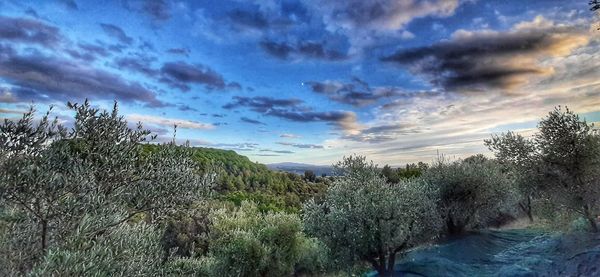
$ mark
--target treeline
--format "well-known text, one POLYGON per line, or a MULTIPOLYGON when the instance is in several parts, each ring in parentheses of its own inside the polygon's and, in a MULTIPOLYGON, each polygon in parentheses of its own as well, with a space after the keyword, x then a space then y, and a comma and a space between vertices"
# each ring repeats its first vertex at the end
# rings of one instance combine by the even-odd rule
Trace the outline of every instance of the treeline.
POLYGON ((69 104, 76 113, 74 127, 68 131, 47 114, 36 122, 33 109, 17 122, 6 120, 0 127, 0 275, 65 276, 276 276, 345 275, 371 267, 383 276, 393 275, 395 260, 412 248, 454 235, 500 225, 520 216, 534 220, 563 216, 584 218, 590 231, 596 231, 600 194, 600 136, 592 127, 569 110, 556 109, 540 122, 538 133, 529 139, 511 132, 493 137, 484 143, 496 154, 494 159, 479 155, 456 161, 439 160, 431 165, 418 164, 396 169, 378 166, 359 156, 347 157, 335 165, 336 178, 325 178, 273 172, 232 152, 167 144, 155 145, 146 143, 151 134, 140 126, 131 130, 115 106, 112 111, 102 111, 85 104, 69 104))
MULTIPOLYGON (((291 173, 271 171, 263 164, 255 163, 231 150, 224 150, 211 148, 191 147, 187 149, 191 158, 200 168, 213 170, 216 175, 212 189, 218 194, 221 199, 231 201, 239 206, 244 201, 251 201, 257 204, 259 211, 284 211, 294 213, 299 213, 303 202, 310 198, 324 193, 330 179, 321 177, 307 178, 291 173)), ((154 144, 146 144, 142 146, 147 153, 160 151, 163 146, 154 144)))

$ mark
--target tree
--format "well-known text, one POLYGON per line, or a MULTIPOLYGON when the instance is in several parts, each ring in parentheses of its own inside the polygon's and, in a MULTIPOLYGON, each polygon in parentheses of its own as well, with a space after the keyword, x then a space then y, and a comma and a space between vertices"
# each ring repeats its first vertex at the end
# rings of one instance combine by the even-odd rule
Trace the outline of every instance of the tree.
POLYGON ((0 206, 3 212, 10 215, 9 221, 3 222, 30 240, 9 239, 2 245, 7 248, 24 249, 27 259, 22 259, 17 267, 21 274, 26 273, 37 260, 53 251, 84 251, 95 242, 103 241, 115 230, 135 218, 143 218, 152 223, 200 198, 212 182, 212 174, 201 175, 203 171, 190 160, 187 148, 171 144, 163 145, 160 151, 150 153, 142 151, 142 144, 150 134, 139 125, 132 130, 118 112, 116 103, 111 112, 94 109, 87 101, 81 105, 68 104, 75 112, 74 126, 70 132, 59 125, 57 120, 50 120, 47 113, 36 125, 33 108, 16 122, 6 120, 0 127, 0 206), (87 243, 71 243, 74 237, 87 243))
POLYGON ((335 166, 336 171, 343 174, 338 177, 329 189, 322 204, 310 199, 305 205, 303 218, 307 232, 321 239, 330 249, 333 256, 340 266, 353 264, 357 261, 369 262, 381 276, 389 276, 393 274, 396 257, 411 247, 431 239, 436 236, 439 226, 439 219, 435 207, 435 200, 431 198, 434 194, 426 183, 415 179, 394 184, 388 184, 376 166, 367 162, 364 157, 348 157, 335 166))
POLYGON ((589 124, 567 108, 563 110, 559 106, 538 124, 539 132, 534 136, 535 143, 538 149, 543 168, 543 183, 541 189, 547 195, 558 205, 581 215, 589 222, 592 231, 598 232, 595 215, 598 211, 600 202, 600 135, 597 130, 593 130, 593 125, 589 124))
POLYGON ((512 132, 508 132, 500 135, 493 135, 491 139, 485 140, 485 144, 495 155, 498 161, 512 176, 516 184, 521 196, 518 204, 521 211, 527 215, 530 222, 534 221, 533 217, 532 204, 533 200, 538 194, 537 184, 539 183, 539 176, 540 166, 539 156, 534 141, 525 138, 519 134, 512 132))
POLYGON ((463 161, 447 162, 442 159, 426 171, 423 178, 439 191, 438 211, 445 224, 445 231, 451 235, 463 233, 464 231, 486 227, 489 222, 508 212, 513 205, 514 195, 510 181, 497 164, 481 155, 467 158, 463 161))
POLYGON ((388 165, 386 164, 381 170, 381 174, 385 177, 388 183, 396 183, 400 181, 400 177, 397 172, 388 165))
POLYGON ((499 136, 495 136, 490 140, 486 142, 501 162, 511 165, 521 178, 522 189, 531 196, 537 193, 550 200, 555 207, 561 208, 580 215, 586 219, 594 232, 598 231, 595 216, 599 209, 600 189, 600 135, 591 125, 567 108, 563 109, 558 107, 539 122, 538 127, 539 131, 529 140, 510 132, 499 136))
POLYGON ((304 179, 309 182, 315 182, 316 180, 316 174, 312 171, 310 170, 306 170, 304 173, 304 179))

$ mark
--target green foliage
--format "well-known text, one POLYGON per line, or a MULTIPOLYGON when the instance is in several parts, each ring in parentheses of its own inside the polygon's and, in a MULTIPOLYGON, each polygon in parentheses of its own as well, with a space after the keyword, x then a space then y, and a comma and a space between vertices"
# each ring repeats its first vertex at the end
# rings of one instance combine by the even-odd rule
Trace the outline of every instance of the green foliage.
POLYGON ((1 125, 0 146, 0 206, 5 214, 11 214, 0 224, 20 231, 19 235, 14 237, 3 236, 2 248, 14 250, 12 255, 23 258, 10 261, 12 265, 10 272, 26 273, 44 256, 49 268, 66 269, 67 265, 59 262, 65 259, 79 263, 95 263, 94 259, 119 258, 118 253, 133 253, 138 249, 116 249, 110 247, 122 245, 118 241, 131 230, 123 226, 142 216, 149 222, 153 223, 203 197, 214 175, 210 174, 199 175, 200 171, 189 157, 188 148, 167 144, 154 153, 143 153, 140 143, 144 142, 149 134, 139 125, 134 129, 129 128, 126 121, 119 115, 116 104, 111 112, 96 110, 87 101, 82 105, 69 105, 76 112, 73 130, 68 132, 54 121, 50 121, 46 114, 36 126, 33 109, 17 122, 6 121, 1 125))
POLYGON ((405 168, 400 167, 395 169, 390 167, 389 165, 385 165, 381 170, 381 174, 385 177, 388 183, 397 183, 404 179, 414 178, 422 175, 425 170, 426 172, 428 165, 422 162, 417 163, 419 164, 407 164, 405 168))
MULTIPOLYGON (((288 276, 293 274, 298 263, 310 260, 323 260, 322 255, 314 248, 318 247, 306 244, 314 242, 307 239, 302 232, 302 223, 297 215, 281 213, 261 213, 252 202, 243 202, 240 208, 230 211, 226 209, 215 210, 211 232, 210 256, 214 257, 216 271, 225 276, 288 276)), ((311 268, 304 264, 302 270, 313 270, 318 263, 311 268)))
POLYGON ((498 137, 494 137, 486 143, 500 160, 510 165, 517 176, 525 176, 529 183, 523 191, 527 194, 536 193, 543 199, 551 201, 553 207, 563 209, 583 216, 588 222, 592 230, 598 231, 595 217, 600 211, 600 187, 597 182, 600 178, 600 134, 589 124, 567 108, 563 110, 559 107, 552 112, 538 124, 539 132, 531 139, 525 139, 520 136, 509 133, 498 137))
POLYGON ((433 238, 439 229, 439 217, 436 212, 434 194, 426 183, 419 180, 410 180, 395 184, 388 184, 380 174, 378 168, 363 157, 349 157, 337 164, 336 170, 344 174, 333 182, 322 203, 311 200, 304 205, 304 222, 308 233, 321 239, 331 250, 333 256, 340 267, 348 267, 359 261, 369 262, 380 274, 384 275, 392 271, 397 254, 433 238))
POLYGON ((449 163, 442 160, 432 166, 424 175, 424 179, 438 189, 439 195, 438 210, 446 226, 446 233, 454 234, 474 229, 485 228, 489 222, 506 213, 510 213, 514 203, 515 195, 512 183, 502 171, 495 161, 489 160, 479 155, 464 160, 449 163))
POLYGON ((141 223, 130 225, 119 225, 103 236, 90 243, 88 238, 82 230, 78 230, 79 235, 70 238, 66 245, 58 248, 50 248, 40 263, 31 272, 31 276, 145 276, 158 275, 162 270, 163 253, 160 243, 160 233, 151 226, 141 223))
MULTIPOLYGON (((270 171, 265 165, 252 162, 246 157, 239 155, 233 151, 198 147, 189 150, 192 154, 192 158, 199 168, 216 168, 218 172, 215 189, 221 195, 220 199, 234 202, 238 206, 245 200, 256 202, 261 210, 298 212, 303 202, 310 198, 323 194, 327 187, 328 179, 315 177, 315 182, 305 180, 302 176, 296 174, 270 171)), ((150 153, 158 150, 161 146, 151 145, 144 145, 145 152, 150 153)))

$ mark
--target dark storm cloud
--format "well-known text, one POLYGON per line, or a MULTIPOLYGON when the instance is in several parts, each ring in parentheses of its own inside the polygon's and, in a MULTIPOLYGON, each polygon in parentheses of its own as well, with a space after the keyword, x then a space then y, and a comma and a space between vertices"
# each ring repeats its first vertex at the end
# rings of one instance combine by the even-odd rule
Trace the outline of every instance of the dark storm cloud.
POLYGON ((355 106, 363 106, 372 104, 383 98, 390 98, 401 95, 402 93, 399 89, 392 87, 370 87, 369 84, 364 81, 354 77, 351 82, 345 83, 334 81, 326 81, 320 82, 314 81, 306 82, 310 87, 313 92, 325 95, 331 100, 355 106))
POLYGON ((13 85, 12 92, 17 99, 22 102, 27 102, 32 100, 45 102, 52 101, 77 101, 85 98, 94 99, 117 100, 125 102, 135 102, 154 107, 161 107, 167 105, 157 99, 155 94, 136 82, 129 82, 115 74, 55 57, 36 55, 20 56, 13 53, 11 54, 0 53, 0 77, 13 85))
POLYGON ((288 146, 296 148, 307 149, 321 149, 325 148, 321 145, 309 144, 302 144, 286 142, 277 142, 277 144, 288 146))
POLYGON ((129 10, 139 12, 149 16, 152 20, 157 21, 165 21, 171 18, 171 5, 169 1, 161 0, 124 0, 122 2, 124 7, 129 10))
POLYGON ((47 47, 54 47, 63 39, 58 28, 48 25, 40 21, 36 20, 21 18, 15 18, 0 16, 0 39, 22 43, 38 44, 47 47))
POLYGON ((120 27, 110 24, 103 23, 99 23, 102 29, 107 35, 117 39, 118 40, 122 43, 129 45, 133 44, 133 38, 129 37, 120 27))
POLYGON ((191 50, 188 48, 172 48, 167 50, 167 52, 171 54, 181 55, 187 57, 189 57, 191 50))
POLYGON ((169 62, 164 64, 160 70, 161 76, 160 81, 183 91, 188 91, 191 89, 190 84, 199 84, 203 85, 208 89, 224 90, 225 89, 234 89, 241 87, 238 83, 232 82, 227 84, 222 75, 207 66, 199 64, 194 65, 183 62, 169 62))
POLYGON ((260 43, 261 48, 267 53, 272 56, 282 60, 291 59, 313 59, 329 61, 338 61, 345 60, 349 58, 347 54, 337 50, 327 49, 323 43, 317 42, 312 42, 308 41, 299 43, 281 42, 277 42, 265 40, 260 43))
POLYGON ((383 61, 406 66, 414 73, 426 76, 434 85, 439 86, 449 91, 483 91, 487 89, 509 89, 524 84, 531 76, 547 74, 549 70, 538 65, 538 59, 545 57, 565 55, 572 49, 585 44, 588 40, 582 37, 581 31, 571 27, 553 26, 539 18, 534 21, 518 25, 512 30, 504 32, 488 31, 469 32, 465 31, 460 31, 454 34, 450 40, 439 42, 429 46, 401 50, 389 56, 381 58, 383 61))
POLYGON ((242 117, 239 119, 243 122, 257 125, 266 125, 266 124, 260 121, 253 119, 251 119, 247 117, 242 117))
POLYGON ((268 97, 247 97, 235 96, 231 102, 222 107, 226 109, 232 109, 240 107, 245 107, 255 112, 270 116, 281 118, 297 122, 325 122, 348 131, 356 129, 357 125, 356 115, 352 112, 342 111, 338 111, 316 112, 309 108, 302 105, 303 101, 296 99, 279 99, 268 97))

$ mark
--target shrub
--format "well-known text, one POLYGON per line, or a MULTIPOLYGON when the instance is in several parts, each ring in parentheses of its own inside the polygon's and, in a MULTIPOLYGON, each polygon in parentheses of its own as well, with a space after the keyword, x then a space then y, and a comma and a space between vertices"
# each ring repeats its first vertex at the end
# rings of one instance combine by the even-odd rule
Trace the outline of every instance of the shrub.
MULTIPOLYGON (((309 249, 317 255, 321 254, 307 245, 307 239, 302 232, 302 223, 297 215, 278 212, 261 213, 255 204, 248 202, 243 202, 241 206, 232 211, 221 209, 214 212, 211 233, 210 255, 215 259, 215 270, 226 276, 288 276, 293 274, 299 262, 312 259, 319 260, 323 257, 311 258, 312 253, 301 251, 309 249)), ((304 266, 305 270, 310 269, 304 266)))

